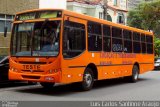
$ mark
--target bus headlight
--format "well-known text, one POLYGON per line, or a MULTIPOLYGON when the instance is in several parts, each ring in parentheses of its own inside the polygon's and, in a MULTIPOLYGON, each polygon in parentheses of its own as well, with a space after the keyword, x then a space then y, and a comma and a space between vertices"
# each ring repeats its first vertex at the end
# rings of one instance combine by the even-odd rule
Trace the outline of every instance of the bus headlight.
POLYGON ((17 72, 18 70, 16 68, 12 67, 10 68, 13 72, 17 72))
POLYGON ((53 70, 49 70, 49 73, 53 73, 53 70))

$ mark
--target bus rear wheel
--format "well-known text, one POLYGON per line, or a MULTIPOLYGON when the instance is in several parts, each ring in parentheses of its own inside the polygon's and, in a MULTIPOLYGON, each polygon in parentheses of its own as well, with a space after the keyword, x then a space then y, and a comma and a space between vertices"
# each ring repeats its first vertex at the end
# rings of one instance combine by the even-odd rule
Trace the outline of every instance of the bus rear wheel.
POLYGON ((83 80, 81 86, 82 90, 87 91, 91 89, 92 89, 94 81, 94 77, 92 69, 88 68, 86 68, 86 69, 83 76, 83 80))
POLYGON ((49 89, 54 87, 55 83, 48 83, 42 82, 40 83, 43 88, 49 89))
POLYGON ((136 83, 139 77, 139 69, 137 65, 134 65, 132 69, 132 76, 129 77, 130 82, 133 82, 134 83, 135 81, 136 83))

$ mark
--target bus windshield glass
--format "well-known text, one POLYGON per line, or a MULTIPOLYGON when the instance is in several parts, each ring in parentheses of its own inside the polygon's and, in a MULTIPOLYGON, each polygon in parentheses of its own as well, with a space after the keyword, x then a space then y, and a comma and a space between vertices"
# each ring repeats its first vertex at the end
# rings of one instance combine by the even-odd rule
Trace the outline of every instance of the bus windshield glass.
POLYGON ((14 56, 51 56, 57 56, 59 52, 59 45, 60 27, 61 21, 59 20, 55 21, 51 21, 45 20, 47 21, 24 23, 26 22, 22 23, 14 24, 12 36, 11 43, 11 55, 14 56))

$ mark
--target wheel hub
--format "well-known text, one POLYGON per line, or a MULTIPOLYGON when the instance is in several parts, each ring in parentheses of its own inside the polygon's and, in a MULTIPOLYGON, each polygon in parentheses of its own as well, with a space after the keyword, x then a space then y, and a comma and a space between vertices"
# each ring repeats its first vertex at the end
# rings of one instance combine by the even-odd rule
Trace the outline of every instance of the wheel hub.
POLYGON ((92 82, 92 78, 91 74, 85 74, 85 78, 84 76, 85 80, 86 86, 90 86, 92 82))

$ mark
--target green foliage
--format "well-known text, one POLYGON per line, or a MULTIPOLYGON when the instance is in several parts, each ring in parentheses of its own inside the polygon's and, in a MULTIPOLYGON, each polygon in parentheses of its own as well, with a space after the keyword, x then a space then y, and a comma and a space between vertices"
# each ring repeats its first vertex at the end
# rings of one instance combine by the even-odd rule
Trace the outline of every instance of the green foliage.
POLYGON ((145 2, 141 3, 138 7, 133 10, 129 11, 128 18, 128 25, 134 27, 146 30, 153 31, 153 32, 155 35, 156 36, 154 40, 155 55, 159 56, 160 54, 160 38, 159 40, 160 36, 160 0, 155 0, 152 2, 145 2))
POLYGON ((156 0, 153 2, 147 2, 141 3, 138 7, 133 10, 129 11, 128 18, 128 25, 134 27, 135 27, 146 30, 152 30, 155 34, 156 35, 160 35, 160 30, 159 32, 160 26, 160 0, 156 0))
POLYGON ((143 29, 141 26, 141 23, 142 19, 137 11, 138 10, 133 10, 129 12, 128 19, 128 25, 134 27, 138 28, 143 29))
POLYGON ((159 58, 160 52, 160 38, 156 38, 155 36, 154 40, 154 44, 155 52, 155 56, 158 56, 159 58))

